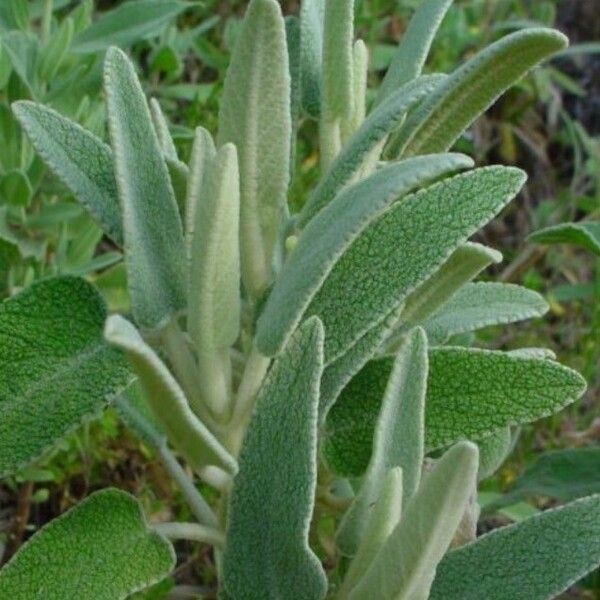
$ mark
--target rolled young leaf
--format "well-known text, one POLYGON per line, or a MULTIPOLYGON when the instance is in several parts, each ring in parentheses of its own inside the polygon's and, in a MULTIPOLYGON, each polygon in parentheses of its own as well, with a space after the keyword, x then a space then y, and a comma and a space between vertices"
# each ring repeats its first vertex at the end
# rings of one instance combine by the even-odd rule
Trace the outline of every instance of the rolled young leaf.
POLYGON ((323 365, 323 329, 317 319, 311 319, 300 328, 272 366, 259 392, 254 413, 245 437, 239 459, 240 469, 234 480, 229 510, 229 519, 223 565, 223 583, 228 597, 252 600, 320 600, 326 595, 327 579, 319 561, 307 543, 316 486, 318 391, 323 365))
POLYGON ((507 89, 513 85, 540 61, 565 47, 569 42, 561 32, 544 28, 530 28, 508 35, 485 49, 452 74, 406 122, 397 135, 392 139, 386 152, 387 156, 407 156, 447 151, 464 131, 507 89))
MULTIPOLYGON (((472 166, 471 158, 456 154, 421 157, 384 167, 370 177, 344 190, 305 228, 282 270, 257 323, 256 342, 260 350, 267 355, 273 355, 281 348, 302 317, 303 312, 343 255, 388 207, 407 194, 446 174, 472 166)), ((392 306, 388 314, 396 308, 392 306)))
POLYGON ((305 318, 314 315, 321 317, 326 330, 325 355, 326 364, 336 359, 367 331, 388 315, 404 301, 410 293, 431 276, 448 258, 454 250, 491 219, 512 199, 524 183, 524 174, 519 170, 502 167, 491 167, 472 171, 443 181, 398 202, 369 225, 334 265, 304 313, 305 318))
MULTIPOLYGON (((426 450, 431 451, 464 439, 481 440, 505 426, 524 424, 557 412, 580 397, 587 387, 580 374, 552 361, 518 356, 502 352, 461 348, 433 348, 429 354, 429 374, 427 388, 425 428, 426 450)), ((368 363, 343 391, 328 415, 324 451, 328 465, 337 473, 344 476, 358 476, 364 473, 371 455, 373 434, 381 406, 381 401, 393 364, 393 358, 383 358, 368 363)))
POLYGON ((311 116, 316 118, 320 115, 321 105, 321 73, 322 65, 325 0, 306 0, 301 3, 300 10, 300 48, 301 88, 301 100, 303 109, 311 116))
POLYGON ((428 364, 426 336, 422 329, 418 328, 408 334, 397 355, 385 391, 373 438, 373 447, 368 468, 362 481, 359 493, 341 521, 336 537, 336 542, 341 553, 354 557, 365 534, 370 512, 379 495, 386 477, 390 469, 397 467, 402 469, 403 504, 405 505, 419 485, 424 454, 424 430, 425 402, 428 364))
POLYGON ((570 244, 579 246, 599 256, 600 256, 600 222, 581 222, 579 223, 566 223, 547 228, 536 232, 529 236, 528 240, 535 243, 542 244, 570 244))
POLYGON ((489 282, 479 282, 466 285, 423 324, 430 340, 435 343, 443 343, 453 335, 477 330, 490 325, 512 323, 544 315, 549 309, 547 302, 538 293, 516 285, 489 282))
POLYGON ((427 598, 439 562, 446 552, 462 518, 472 490, 475 485, 478 465, 478 448, 469 442, 461 442, 446 452, 433 469, 425 478, 418 492, 408 504, 399 523, 381 548, 364 577, 349 596, 350 600, 369 600, 376 598, 383 600, 410 600, 427 598))
POLYGON ((385 103, 375 111, 369 115, 355 134, 350 138, 307 201, 300 214, 300 225, 307 223, 336 197, 343 187, 349 184, 358 177, 360 170, 385 139, 401 122, 408 111, 434 89, 443 80, 443 76, 429 76, 420 79, 401 88, 385 103))
POLYGON ((0 597, 13 599, 40 598, 47 600, 63 600, 68 597, 82 600, 109 600, 122 599, 163 579, 175 567, 176 557, 171 543, 148 527, 138 500, 126 493, 116 489, 107 489, 91 495, 68 512, 49 523, 29 539, 0 572, 0 597))
POLYGON ((431 592, 430 600, 513 600, 521 597, 530 600, 547 600, 558 596, 600 564, 600 494, 571 503, 560 508, 544 512, 512 526, 497 529, 481 537, 475 542, 448 554, 440 564, 431 592))
POLYGON ((98 222, 105 232, 119 246, 123 246, 122 220, 113 165, 113 156, 110 147, 74 122, 60 115, 52 109, 27 101, 19 101, 12 105, 13 112, 37 151, 53 173, 62 181, 98 222))
POLYGON ((106 306, 96 290, 81 278, 61 277, 37 282, 18 294, 0 304, 0 476, 11 474, 35 460, 83 422, 95 416, 116 396, 132 382, 133 376, 123 356, 104 342, 102 331, 106 315, 106 306))
POLYGON ((358 40, 354 43, 353 50, 353 93, 352 114, 347 118, 342 120, 341 127, 342 141, 345 143, 362 124, 366 115, 366 106, 368 81, 369 52, 364 40, 358 40))
POLYGON ((290 106, 290 79, 284 22, 279 4, 276 0, 251 0, 231 60, 225 80, 219 115, 219 146, 231 141, 237 148, 240 168, 241 199, 240 232, 242 275, 245 288, 254 299, 260 298, 272 280, 272 262, 279 230, 280 221, 285 209, 290 172, 291 123, 290 106))
POLYGON ((436 35, 444 17, 452 4, 453 0, 423 0, 419 5, 408 26, 395 53, 389 68, 379 89, 375 102, 375 106, 400 87, 416 78, 420 75, 436 35))
POLYGON ((196 223, 193 233, 190 280, 188 318, 188 331, 197 351, 199 374, 202 385, 202 395, 216 414, 223 414, 228 408, 230 389, 230 366, 229 349, 237 339, 240 329, 241 302, 240 294, 239 219, 239 175, 236 148, 231 144, 224 144, 210 163, 204 178, 199 202, 196 211, 196 223))
POLYGON ((147 401, 155 418, 159 422, 171 442, 183 455, 200 475, 205 475, 208 467, 215 466, 231 474, 235 473, 237 469, 236 461, 207 428, 192 412, 187 402, 185 395, 168 369, 156 354, 144 341, 133 325, 123 318, 115 315, 110 317, 106 323, 104 334, 109 343, 125 351, 139 379, 147 401))
POLYGON ((133 66, 125 54, 114 46, 108 51, 105 62, 104 75, 107 100, 109 129, 114 153, 115 169, 122 211, 128 286, 136 319, 141 328, 154 329, 164 324, 167 320, 186 306, 186 279, 185 248, 181 221, 169 175, 151 119, 149 110, 133 66))

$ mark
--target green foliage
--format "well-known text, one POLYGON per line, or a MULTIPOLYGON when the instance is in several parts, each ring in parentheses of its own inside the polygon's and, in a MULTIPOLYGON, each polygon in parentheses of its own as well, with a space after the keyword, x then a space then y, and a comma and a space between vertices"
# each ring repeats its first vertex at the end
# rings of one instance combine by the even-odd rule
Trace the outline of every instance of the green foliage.
MULTIPOLYGON (((541 27, 514 32, 475 55, 450 75, 420 76, 449 1, 423 1, 405 35, 379 92, 367 90, 369 64, 367 45, 354 37, 354 17, 366 8, 350 0, 304 1, 299 16, 284 17, 276 0, 251 0, 242 21, 230 19, 225 36, 231 59, 201 36, 211 24, 193 25, 180 35, 166 26, 193 5, 177 0, 123 2, 91 24, 91 2, 52 17, 56 4, 45 2, 37 7, 41 42, 30 31, 28 3, 18 1, 13 12, 0 8, 8 103, 0 106, 0 138, 8 155, 0 157, 0 245, 3 257, 16 252, 31 262, 6 269, 7 293, 49 273, 110 271, 92 277, 111 300, 111 308, 132 314, 110 316, 91 285, 72 276, 35 283, 0 306, 0 453, 3 474, 34 467, 41 454, 136 380, 128 392, 116 400, 119 417, 151 447, 179 487, 197 523, 160 523, 155 529, 171 539, 214 545, 214 570, 221 597, 319 599, 516 597, 525 589, 541 599, 560 592, 598 564, 597 497, 522 522, 477 540, 477 481, 494 473, 512 447, 512 428, 555 413, 583 395, 586 382, 574 371, 557 363, 550 351, 529 348, 501 352, 472 347, 464 333, 545 314, 549 305, 536 292, 507 283, 472 282, 486 268, 501 261, 501 253, 469 240, 519 193, 526 179, 522 170, 499 166, 476 168, 470 156, 447 152, 488 105, 540 61, 566 45, 563 35, 541 27), (104 79, 110 147, 102 142, 101 53, 109 45, 154 37, 138 52, 150 85, 161 100, 148 103, 132 60, 116 46, 106 53, 104 79), (225 80, 217 118, 214 82, 174 86, 192 54, 225 80), (43 185, 45 163, 99 225, 69 200, 55 200, 67 192, 43 185), (209 118, 196 130, 194 110, 168 113, 205 93, 209 118), (317 134, 319 156, 306 156, 305 138, 317 134), (553 544, 567 556, 549 575, 545 565, 555 559, 553 544), (313 186, 310 164, 320 160, 322 176, 313 186), (34 235, 29 213, 51 233, 34 235), (69 98, 66 89, 81 81, 81 93, 69 98), (102 230, 123 250, 124 265, 102 230), (50 77, 62 86, 55 90, 42 80, 50 77), (534 539, 546 540, 537 555, 534 539), (296 160, 296 136, 303 161, 296 160)), ((99 493, 32 538, 0 574, 15 599, 65 595, 119 599, 164 579, 173 566, 172 548, 156 533, 149 533, 137 504, 116 490, 99 493), (85 577, 64 575, 74 565, 85 577)), ((591 222, 569 227, 568 239, 590 233, 591 222)))
POLYGON ((600 256, 600 223, 596 222, 581 222, 579 223, 567 223, 555 226, 536 232, 529 237, 530 241, 541 244, 570 244, 579 246, 599 256, 600 256))
POLYGON ((42 597, 49 600, 61 600, 67 597, 76 597, 82 600, 111 600, 124 599, 133 593, 159 581, 169 573, 175 564, 175 553, 170 543, 158 534, 150 530, 144 519, 139 503, 130 495, 115 489, 106 489, 92 495, 77 506, 36 533, 29 542, 0 572, 0 595, 7 598, 31 598, 42 597))

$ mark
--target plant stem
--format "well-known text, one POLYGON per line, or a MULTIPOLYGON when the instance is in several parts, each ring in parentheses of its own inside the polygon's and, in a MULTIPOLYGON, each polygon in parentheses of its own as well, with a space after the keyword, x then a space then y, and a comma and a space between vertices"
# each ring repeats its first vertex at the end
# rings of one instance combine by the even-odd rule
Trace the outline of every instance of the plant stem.
POLYGON ((44 0, 43 5, 43 9, 41 23, 41 39, 43 44, 47 43, 50 37, 53 8, 53 0, 44 0))
POLYGON ((216 547, 223 548, 225 543, 225 538, 222 532, 214 528, 201 525, 194 523, 167 522, 154 525, 154 530, 168 539, 173 541, 182 539, 209 544, 216 547))

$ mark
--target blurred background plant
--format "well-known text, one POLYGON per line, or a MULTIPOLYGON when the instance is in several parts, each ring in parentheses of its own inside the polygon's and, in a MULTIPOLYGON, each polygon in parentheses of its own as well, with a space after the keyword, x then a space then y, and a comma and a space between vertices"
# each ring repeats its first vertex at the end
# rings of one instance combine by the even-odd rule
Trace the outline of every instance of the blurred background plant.
MULTIPOLYGON (((552 345, 560 360, 584 373, 590 385, 585 400, 569 410, 515 434, 515 452, 497 476, 483 483, 484 528, 521 519, 548 505, 600 491, 600 241, 600 75, 600 13, 597 0, 456 0, 444 21, 427 68, 429 72, 447 72, 506 32, 540 24, 557 26, 571 38, 572 47, 536 71, 503 97, 458 143, 459 150, 472 155, 479 164, 499 162, 523 167, 531 177, 518 201, 482 233, 479 241, 503 251, 506 260, 490 274, 507 282, 519 282, 546 295, 552 307, 550 317, 530 324, 485 330, 470 342, 504 348, 552 345)), ((51 176, 21 131, 9 108, 13 100, 30 99, 46 104, 105 139, 106 125, 101 91, 101 66, 106 47, 116 44, 128 50, 137 62, 147 93, 157 99, 167 117, 180 156, 188 158, 196 124, 215 132, 222 81, 246 4, 243 0, 123 0, 6 0, 0 3, 0 296, 7 297, 38 278, 65 272, 86 276, 102 290, 111 309, 126 311, 128 306, 121 255, 55 176, 51 176)), ((141 496, 150 514, 170 510, 184 518, 186 509, 149 448, 122 429, 112 413, 87 426, 38 465, 0 486, 0 528, 6 561, 28 534, 95 489, 113 484, 141 496)), ((370 77, 374 83, 382 77, 418 0, 356 0, 357 33, 370 45, 370 77)), ((300 123, 290 206, 300 208, 318 174, 317 133, 313 121, 304 117, 300 123)), ((206 551, 187 543, 177 547, 187 558, 176 575, 179 597, 199 597, 199 589, 184 587, 191 581, 211 582, 211 560, 206 551)), ((596 573, 568 598, 600 598, 600 576, 596 573)), ((297 14, 299 0, 281 0, 286 14, 297 14)), ((163 598, 173 582, 166 582, 151 598, 163 598)))

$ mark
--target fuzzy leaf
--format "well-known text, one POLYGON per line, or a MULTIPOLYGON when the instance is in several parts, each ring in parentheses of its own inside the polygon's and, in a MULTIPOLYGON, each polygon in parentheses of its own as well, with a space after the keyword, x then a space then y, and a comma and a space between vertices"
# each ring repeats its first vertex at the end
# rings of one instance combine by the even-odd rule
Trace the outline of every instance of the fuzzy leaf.
POLYGON ((413 495, 419 484, 424 454, 424 431, 425 401, 428 363, 426 335, 420 327, 408 334, 398 353, 384 393, 380 411, 374 433, 373 448, 370 461, 358 495, 340 523, 336 539, 337 544, 342 553, 354 557, 365 534, 370 512, 379 495, 386 477, 390 469, 397 467, 402 468, 403 505, 413 495))
POLYGON ((129 290, 136 319, 140 327, 152 329, 163 324, 174 314, 186 307, 186 279, 185 248, 180 217, 169 175, 151 119, 149 110, 133 66, 125 54, 113 46, 107 53, 104 72, 110 131, 114 153, 115 169, 123 217, 124 242, 129 290))
POLYGON ((224 589, 231 597, 249 600, 319 600, 326 595, 327 581, 320 562, 308 546, 308 532, 312 514, 316 481, 318 390, 323 364, 323 329, 317 319, 311 319, 300 328, 274 363, 258 395, 255 411, 247 432, 239 458, 240 469, 234 480, 230 506, 226 548, 224 556, 224 589))
POLYGON ((558 31, 544 28, 532 28, 513 33, 486 48, 451 75, 407 121, 397 136, 392 139, 386 154, 390 156, 410 156, 447 151, 464 131, 503 93, 538 63, 566 46, 569 40, 558 31))
POLYGON ((323 63, 322 78, 323 110, 329 119, 339 119, 351 117, 353 109, 353 48, 354 26, 354 0, 326 0, 325 5, 323 47, 323 63))
POLYGON ((380 88, 375 103, 377 105, 400 87, 418 77, 421 73, 433 42, 444 17, 454 0, 423 0, 419 5, 409 24, 408 28, 404 34, 380 88))
POLYGON ((548 304, 538 293, 519 286, 510 284, 480 282, 466 285, 460 290, 435 314, 423 323, 431 343, 443 343, 453 335, 476 330, 490 325, 511 323, 544 315, 548 309, 548 304))
POLYGON ((149 104, 152 120, 157 137, 164 156, 171 161, 179 161, 177 152, 169 127, 168 122, 162 110, 159 102, 154 98, 152 98, 149 104))
POLYGON ((102 15, 100 19, 88 27, 75 38, 72 47, 72 52, 83 53, 93 53, 105 50, 110 46, 114 45, 125 47, 137 41, 158 35, 167 23, 171 22, 181 13, 190 7, 190 3, 177 0, 131 0, 102 15))
POLYGON ((502 254, 497 251, 475 243, 467 243, 458 248, 434 275, 421 286, 407 299, 405 308, 402 315, 402 321, 405 327, 415 326, 421 323, 429 316, 434 313, 442 306, 465 284, 471 280, 491 264, 498 264, 502 259, 502 254))
POLYGON ((426 599, 435 575, 436 568, 449 546, 461 520, 475 482, 478 465, 478 448, 469 442, 461 442, 446 452, 426 477, 417 493, 408 504, 399 523, 379 552, 364 577, 349 596, 349 600, 370 600, 376 597, 381 600, 403 600, 426 599))
MULTIPOLYGON (((300 223, 305 224, 330 203, 343 188, 357 178, 365 162, 383 141, 401 122, 408 111, 434 89, 443 80, 443 76, 431 76, 422 78, 401 88, 386 102, 369 116, 354 135, 350 138, 304 206, 300 218, 300 223)), ((469 166, 473 165, 472 161, 469 166)))
POLYGON ((117 188, 114 172, 112 151, 110 147, 75 123, 63 117, 53 110, 25 100, 12 104, 13 111, 37 151, 47 165, 94 217, 103 229, 120 247, 123 243, 123 234, 117 188))
POLYGON ((301 43, 300 54, 301 82, 301 99, 303 109, 311 116, 316 118, 320 115, 321 105, 321 69, 322 65, 325 0, 306 0, 301 3, 300 12, 301 43))
POLYGON ((581 222, 579 223, 567 223, 544 229, 533 234, 528 239, 532 242, 542 244, 572 244, 584 248, 600 257, 600 222, 581 222))
POLYGON ((513 600, 520 597, 529 600, 546 600, 556 597, 600 564, 600 495, 596 495, 557 509, 547 511, 515 525, 496 530, 480 538, 475 542, 451 553, 441 562, 431 593, 430 600, 513 600))
POLYGON ((385 212, 368 226, 336 263, 304 312, 304 318, 314 315, 321 317, 326 330, 325 355, 326 364, 340 356, 367 331, 388 315, 404 301, 410 293, 431 276, 467 238, 489 221, 513 198, 524 182, 524 174, 519 170, 502 167, 489 167, 453 177, 404 199, 385 212))
POLYGON ((81 600, 123 600, 131 594, 163 579, 175 567, 176 557, 171 544, 161 536, 149 529, 138 501, 127 493, 116 489, 108 489, 93 494, 68 512, 46 525, 27 542, 0 572, 0 598, 59 600, 72 597, 81 600))
POLYGON ((61 277, 36 283, 0 305, 0 476, 13 473, 39 457, 59 440, 86 420, 98 414, 114 396, 118 395, 133 379, 125 361, 119 352, 109 347, 102 338, 102 330, 106 316, 106 308, 99 294, 84 280, 72 277, 61 277))
POLYGON ((107 320, 104 334, 108 342, 124 351, 129 359, 138 377, 146 399, 156 419, 165 431, 169 439, 190 463, 193 468, 201 475, 207 466, 216 466, 230 473, 235 473, 237 469, 236 462, 209 430, 192 412, 182 390, 166 366, 157 355, 144 341, 133 325, 120 316, 112 316, 107 320))
POLYGON ((493 475, 500 467, 507 457, 514 445, 513 435, 510 427, 505 427, 485 438, 478 443, 480 454, 480 463, 479 467, 478 480, 483 480, 493 475))
POLYGON ((220 106, 219 123, 219 146, 230 141, 236 146, 239 158, 241 194, 240 232, 242 275, 246 290, 256 298, 260 297, 271 281, 271 268, 281 217, 285 208, 290 171, 291 124, 290 105, 290 79, 284 22, 279 4, 276 0, 251 0, 228 69, 220 106))
MULTIPOLYGON (((257 324, 256 343, 260 350, 267 355, 275 354, 282 346, 302 317, 311 300, 342 258, 363 235, 368 235, 370 228, 384 211, 401 197, 446 174, 471 165, 471 159, 460 155, 440 155, 433 157, 419 157, 410 161, 388 165, 370 177, 346 189, 313 220, 309 223, 300 236, 296 246, 284 266, 271 293, 257 324)), ((391 313, 395 307, 391 306, 387 314, 391 313)))
MULTIPOLYGON (((552 361, 515 356, 501 352, 460 348, 438 348, 430 351, 425 423, 427 451, 449 445, 461 439, 480 440, 505 426, 527 423, 557 412, 580 397, 586 389, 585 381, 578 373, 552 361)), ((327 462, 336 473, 346 476, 359 476, 366 470, 372 450, 372 439, 386 384, 393 365, 393 358, 384 358, 370 362, 347 386, 329 413, 324 451, 327 462)))

